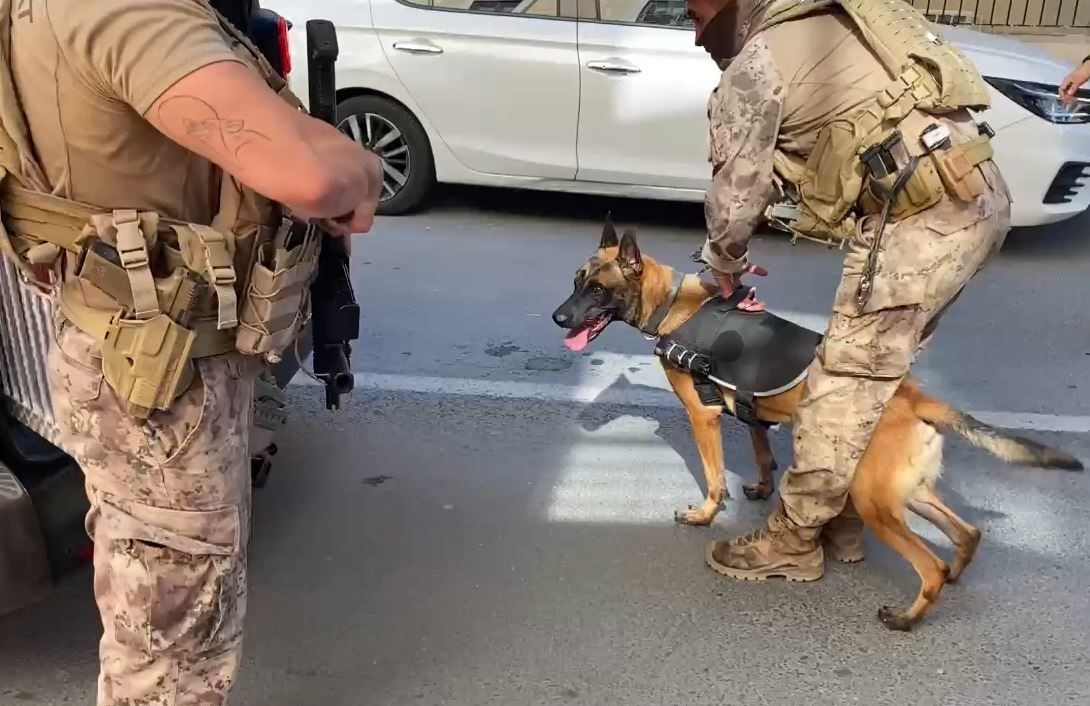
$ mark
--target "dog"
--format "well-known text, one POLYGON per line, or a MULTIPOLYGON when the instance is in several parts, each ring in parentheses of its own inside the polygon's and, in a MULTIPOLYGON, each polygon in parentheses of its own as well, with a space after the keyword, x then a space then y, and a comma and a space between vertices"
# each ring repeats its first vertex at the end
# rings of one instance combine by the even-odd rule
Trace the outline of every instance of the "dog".
MULTIPOLYGON (((1004 461, 1029 466, 1081 471, 1083 463, 1066 453, 996 429, 924 393, 911 377, 906 377, 890 401, 854 474, 849 494, 866 526, 912 565, 921 580, 917 596, 905 612, 884 606, 878 611, 881 622, 892 630, 909 630, 935 603, 944 584, 956 582, 973 558, 982 533, 944 505, 933 487, 942 472, 942 432, 952 432, 1004 461), (909 527, 905 519, 906 508, 935 525, 956 547, 951 565, 937 557, 909 527)), ((608 216, 597 249, 577 271, 572 294, 553 312, 553 323, 566 330, 565 345, 572 351, 582 351, 614 321, 624 322, 647 333, 649 318, 667 308, 656 328, 658 336, 668 336, 718 293, 718 287, 692 276, 678 281, 678 272, 641 252, 633 229, 626 229, 620 239, 608 216)), ((715 404, 705 404, 690 371, 660 357, 667 380, 687 412, 705 476, 708 491, 703 503, 674 513, 676 522, 705 527, 713 521, 726 497, 720 420, 724 411, 738 416, 738 395, 728 387, 717 385, 715 404)), ((748 425, 759 473, 757 483, 744 485, 746 498, 764 500, 773 494, 773 473, 777 468, 765 425, 748 425)), ((783 391, 757 398, 753 408, 759 421, 772 425, 789 423, 804 390, 803 380, 783 391)))

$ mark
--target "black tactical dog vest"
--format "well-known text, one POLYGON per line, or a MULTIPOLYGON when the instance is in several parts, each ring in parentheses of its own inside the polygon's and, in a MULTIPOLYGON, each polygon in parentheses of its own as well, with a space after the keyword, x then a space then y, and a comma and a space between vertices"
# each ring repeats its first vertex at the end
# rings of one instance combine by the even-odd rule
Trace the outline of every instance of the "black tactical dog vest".
MULTIPOLYGON (((658 341, 654 352, 676 367, 689 371, 692 375, 702 402, 710 406, 723 405, 719 385, 734 392, 737 419, 751 425, 773 426, 758 419, 754 407, 754 398, 777 395, 796 385, 804 379, 823 335, 768 312, 746 312, 736 308, 748 293, 748 287, 739 287, 728 300, 718 295, 708 300, 689 319, 658 341)), ((653 328, 657 328, 673 301, 663 304, 652 318, 653 328)))

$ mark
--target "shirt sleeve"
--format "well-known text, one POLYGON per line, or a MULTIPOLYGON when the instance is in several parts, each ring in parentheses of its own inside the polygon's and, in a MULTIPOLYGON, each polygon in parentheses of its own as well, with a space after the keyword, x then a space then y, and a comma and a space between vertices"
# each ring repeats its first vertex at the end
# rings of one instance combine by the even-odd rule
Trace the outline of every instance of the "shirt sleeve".
POLYGON ((72 2, 51 3, 49 17, 62 52, 75 71, 95 90, 129 105, 143 115, 163 93, 181 79, 204 66, 223 61, 239 61, 230 46, 231 38, 225 34, 211 10, 195 0, 76 0, 72 2))
POLYGON ((704 261, 714 269, 727 274, 741 271, 747 266, 749 241, 769 201, 772 188, 773 161, 783 106, 784 85, 766 43, 759 37, 749 43, 724 72, 716 92, 709 104, 712 181, 705 198, 707 237, 701 253, 704 261))

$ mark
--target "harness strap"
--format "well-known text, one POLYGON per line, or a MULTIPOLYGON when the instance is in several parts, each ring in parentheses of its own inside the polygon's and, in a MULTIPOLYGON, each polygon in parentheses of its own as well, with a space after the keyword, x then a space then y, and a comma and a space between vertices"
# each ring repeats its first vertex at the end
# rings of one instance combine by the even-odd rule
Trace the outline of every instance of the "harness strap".
POLYGON ((739 421, 752 426, 762 426, 766 428, 773 426, 772 424, 760 419, 757 414, 754 396, 753 392, 748 390, 736 389, 734 396, 735 406, 734 415, 739 421))
POLYGON ((704 405, 713 407, 718 406, 722 407, 724 403, 721 389, 718 385, 708 378, 698 374, 693 374, 694 387, 696 390, 699 398, 704 405))

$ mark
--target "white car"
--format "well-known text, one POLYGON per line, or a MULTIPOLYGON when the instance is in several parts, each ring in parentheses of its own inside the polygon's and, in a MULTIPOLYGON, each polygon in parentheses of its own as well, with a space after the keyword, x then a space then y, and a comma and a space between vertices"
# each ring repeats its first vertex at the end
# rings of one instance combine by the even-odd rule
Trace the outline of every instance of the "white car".
MULTIPOLYGON (((336 67, 341 127, 382 154, 386 177, 380 214, 401 214, 422 206, 436 182, 524 188, 699 202, 709 182, 707 100, 721 73, 701 47, 696 47, 683 0, 276 0, 265 3, 291 20, 292 55, 305 57, 305 21, 326 18, 337 27, 340 52, 336 67)), ((1013 190, 1013 224, 1027 226, 1059 221, 1079 214, 1090 205, 1090 192, 1080 179, 1090 172, 1090 91, 1070 110, 1057 102, 1057 87, 1070 68, 1030 45, 1004 37, 953 27, 940 27, 940 33, 965 51, 993 87, 993 107, 978 117, 995 129, 996 160, 1013 190)), ((305 102, 308 92, 306 68, 297 64, 291 86, 305 102)))

